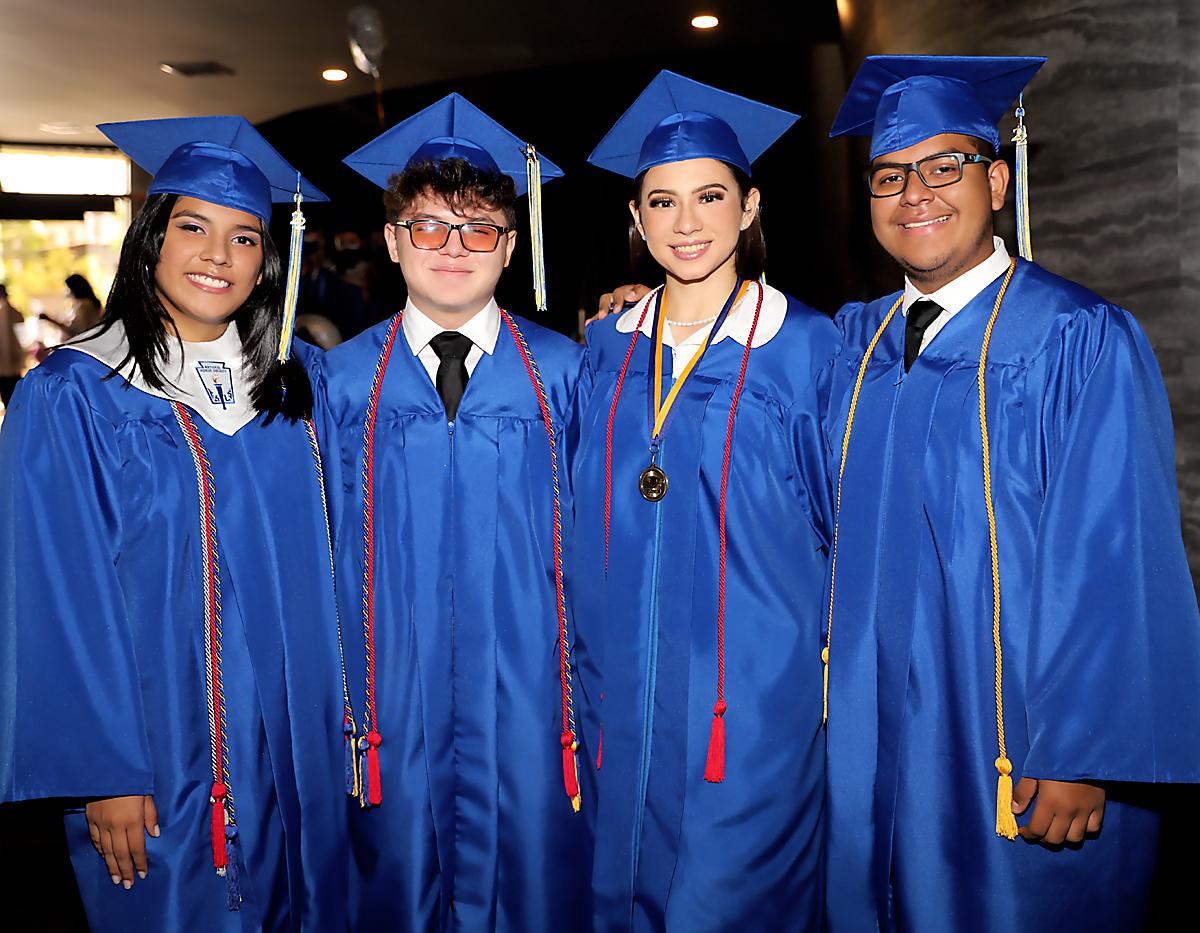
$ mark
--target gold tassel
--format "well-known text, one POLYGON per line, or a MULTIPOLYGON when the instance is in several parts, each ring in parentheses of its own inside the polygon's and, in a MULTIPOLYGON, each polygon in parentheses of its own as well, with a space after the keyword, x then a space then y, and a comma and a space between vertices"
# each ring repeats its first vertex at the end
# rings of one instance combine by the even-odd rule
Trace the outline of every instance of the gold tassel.
POLYGON ((528 191, 533 281, 536 307, 538 311, 547 311, 547 306, 541 191, 541 179, 540 162, 533 146, 527 144, 525 153, 527 160, 527 185, 528 191))
POLYGON ((1016 114, 1018 121, 1011 141, 1015 144, 1015 173, 1018 252, 1023 259, 1032 261, 1031 231, 1029 212, 1028 173, 1028 131, 1023 120, 1025 114, 1022 95, 1019 99, 1016 114))
POLYGON ((997 788, 997 802, 995 831, 998 836, 1011 840, 1016 838, 1018 830, 1016 819, 1012 811, 1013 795, 1013 788, 1011 774, 1012 769, 1011 762, 1005 757, 995 759, 995 766, 999 774, 997 788))
POLYGON ((822 649, 821 656, 823 664, 823 713, 822 724, 824 725, 828 719, 828 698, 829 676, 829 648, 827 646, 822 649))

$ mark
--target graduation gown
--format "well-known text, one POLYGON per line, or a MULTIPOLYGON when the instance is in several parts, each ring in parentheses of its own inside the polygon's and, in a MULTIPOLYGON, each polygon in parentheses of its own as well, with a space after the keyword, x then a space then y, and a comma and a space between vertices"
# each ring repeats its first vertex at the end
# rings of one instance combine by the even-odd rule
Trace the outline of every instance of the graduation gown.
POLYGON ((752 283, 688 378, 665 431, 658 462, 669 478, 666 495, 656 504, 641 498, 637 478, 650 461, 649 380, 652 340, 643 333, 632 354, 612 425, 611 530, 605 571, 606 434, 615 388, 642 305, 588 327, 588 369, 593 388, 582 419, 582 440, 575 473, 577 533, 571 568, 586 709, 584 729, 598 786, 593 891, 595 930, 731 930, 744 921, 763 931, 812 929, 819 923, 819 853, 823 784, 820 610, 831 514, 821 427, 837 333, 828 318, 768 286, 738 405, 728 481, 725 651, 725 780, 710 784, 704 777, 717 688, 718 516, 722 467, 730 409, 758 289, 752 283))
MULTIPOLYGON (((76 349, 63 347, 22 380, 0 434, 0 690, 4 711, 0 744, 0 799, 83 798, 152 794, 162 835, 146 838, 149 874, 129 891, 112 884, 105 864, 92 847, 82 809, 67 814, 69 851, 92 930, 337 930, 343 922, 345 886, 345 816, 340 793, 340 692, 332 580, 322 499, 304 424, 253 420, 227 435, 192 413, 212 470, 223 623, 222 661, 230 784, 239 835, 236 865, 243 901, 236 913, 227 909, 227 882, 214 871, 210 835, 212 771, 206 689, 199 493, 193 459, 169 402, 108 376, 109 365, 76 349)), ((302 360, 316 352, 297 345, 302 360)))
MULTIPOLYGON (((984 331, 1003 277, 987 286, 947 324, 904 374, 904 319, 898 311, 878 344, 863 382, 842 485, 828 732, 828 912, 834 930, 1127 930, 1140 928, 1154 862, 1157 818, 1140 787, 1111 783, 1100 837, 1057 851, 995 835, 997 731, 995 705, 991 559, 983 487, 977 372, 984 331)), ((992 335, 986 374, 987 417, 1000 569, 1004 723, 1013 777, 1101 782, 1195 781, 1200 778, 1200 623, 1180 535, 1171 418, 1159 370, 1143 334, 1129 313, 1031 263, 1019 260, 992 335)), ((866 304, 848 304, 837 317, 846 345, 838 367, 830 431, 836 476, 850 395, 864 350, 898 294, 866 304)))
MULTIPOLYGON (((357 929, 547 931, 584 929, 589 858, 584 816, 574 812, 564 791, 549 441, 538 400, 509 329, 502 324, 493 353, 483 355, 471 375, 453 423, 449 423, 434 383, 398 328, 379 397, 374 458, 376 682, 382 805, 364 808, 351 801, 353 927, 357 929)), ((337 420, 342 476, 338 545, 339 590, 347 622, 346 659, 356 717, 363 722, 365 659, 362 598, 364 573, 363 482, 364 421, 377 362, 392 321, 384 321, 326 355, 322 389, 337 420)), ((555 432, 565 537, 570 535, 571 496, 568 470, 576 430, 573 417, 582 353, 570 340, 523 319, 516 319, 540 370, 555 432)))

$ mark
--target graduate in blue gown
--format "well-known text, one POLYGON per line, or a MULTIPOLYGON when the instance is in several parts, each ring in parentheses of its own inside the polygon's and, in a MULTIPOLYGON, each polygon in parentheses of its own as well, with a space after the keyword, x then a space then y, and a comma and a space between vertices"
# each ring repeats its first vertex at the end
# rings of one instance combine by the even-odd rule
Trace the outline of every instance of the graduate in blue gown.
POLYGON ((820 847, 824 751, 821 731, 820 602, 832 525, 822 426, 837 338, 829 319, 759 280, 764 256, 758 190, 750 185, 750 163, 794 123, 796 116, 663 71, 591 154, 591 162, 635 180, 630 207, 636 231, 666 274, 666 284, 623 313, 588 325, 587 376, 594 385, 581 417, 582 443, 575 471, 577 538, 571 568, 586 711, 584 728, 598 785, 594 871, 594 921, 596 930, 731 930, 744 920, 763 932, 812 929, 819 923, 820 847))
POLYGON ((345 911, 345 816, 340 789, 342 707, 330 547, 314 431, 308 349, 297 345, 289 358, 281 263, 266 230, 272 200, 323 199, 239 116, 107 124, 100 128, 154 177, 147 201, 126 235, 104 324, 54 353, 21 382, 0 434, 0 684, 4 713, 0 746, 0 801, 65 797, 70 853, 91 930, 341 930, 345 911))
MULTIPOLYGON (((1010 173, 998 156, 997 122, 1043 59, 878 56, 868 59, 854 80, 832 132, 871 135, 869 182, 875 236, 905 271, 904 289, 871 302, 847 304, 836 318, 846 343, 837 370, 829 430, 839 506, 830 611, 828 757, 828 914, 834 930, 1139 930, 1154 867, 1157 821, 1152 782, 1200 781, 1200 621, 1180 535, 1171 419, 1160 372, 1146 338, 1129 312, 1023 258, 1012 258, 992 231, 992 213, 1002 207, 1010 173)), ((1017 184, 1021 254, 1029 255, 1024 184, 1017 184)), ((1018 182, 1024 180, 1024 123, 1016 131, 1018 182)))
POLYGON ((499 308, 492 294, 516 244, 516 198, 529 193, 535 262, 540 261, 540 179, 562 172, 455 93, 389 130, 345 160, 385 190, 386 241, 407 283, 408 304, 390 318, 328 354, 322 388, 335 418, 343 481, 339 494, 338 571, 344 618, 360 620, 346 639, 346 658, 358 718, 347 727, 360 752, 351 765, 358 791, 351 816, 353 924, 358 929, 501 931, 572 931, 586 929, 590 846, 578 786, 571 647, 575 632, 565 610, 562 552, 572 522, 570 475, 582 350, 568 339, 499 308))

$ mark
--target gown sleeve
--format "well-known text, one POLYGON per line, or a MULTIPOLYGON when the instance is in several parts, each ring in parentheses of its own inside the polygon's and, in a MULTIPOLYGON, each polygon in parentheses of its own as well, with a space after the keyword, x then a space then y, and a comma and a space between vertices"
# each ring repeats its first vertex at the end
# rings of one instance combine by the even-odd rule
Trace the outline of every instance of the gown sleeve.
POLYGON ((0 707, 0 801, 54 797, 102 797, 153 793, 153 776, 125 598, 116 568, 123 532, 121 476, 123 466, 113 424, 93 411, 80 387, 43 366, 22 380, 0 433, 0 707))
POLYGON ((799 488, 799 502, 815 533, 826 549, 830 547, 833 535, 834 509, 832 488, 829 475, 830 462, 827 435, 835 360, 831 359, 818 370, 809 387, 787 410, 786 418, 799 488))
POLYGON ((1024 400, 1031 458, 1043 485, 1044 504, 1036 541, 1026 693, 1030 746, 1024 773, 1036 778, 1135 781, 1197 781, 1200 777, 1200 620, 1181 535, 1171 418, 1163 382, 1147 340, 1130 314, 1116 307, 1106 306, 1079 313, 1029 367, 1024 400))

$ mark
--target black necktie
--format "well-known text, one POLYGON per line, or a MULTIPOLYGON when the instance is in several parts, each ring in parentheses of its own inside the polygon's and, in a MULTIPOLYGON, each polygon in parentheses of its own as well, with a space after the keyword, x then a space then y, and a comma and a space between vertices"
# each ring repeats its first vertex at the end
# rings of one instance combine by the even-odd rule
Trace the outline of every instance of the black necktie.
POLYGON ((439 334, 430 339, 430 344, 439 360, 435 383, 438 392, 443 402, 448 421, 454 420, 469 377, 465 362, 466 357, 473 345, 471 339, 461 333, 448 331, 439 334))
POLYGON ((905 372, 909 371, 920 353, 923 337, 929 325, 936 319, 943 309, 930 299, 924 298, 917 300, 910 308, 906 318, 904 364, 905 372))

